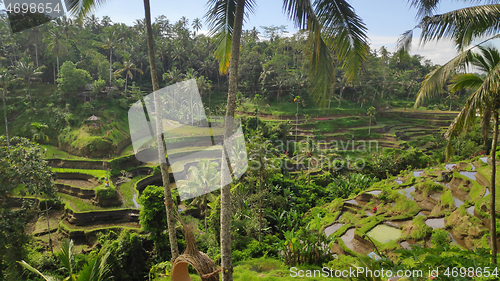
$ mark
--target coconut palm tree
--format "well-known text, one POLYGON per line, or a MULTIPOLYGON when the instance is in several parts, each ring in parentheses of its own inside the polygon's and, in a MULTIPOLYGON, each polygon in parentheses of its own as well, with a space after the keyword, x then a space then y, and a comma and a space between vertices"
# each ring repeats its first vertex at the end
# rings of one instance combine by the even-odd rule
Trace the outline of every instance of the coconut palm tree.
POLYGON ((451 39, 454 43, 459 51, 463 51, 474 41, 479 39, 483 40, 485 37, 489 37, 486 41, 497 37, 500 32, 500 4, 490 4, 498 1, 482 0, 464 0, 463 2, 478 4, 486 3, 483 5, 476 5, 440 14, 433 14, 440 2, 439 0, 430 1, 426 0, 408 0, 411 6, 417 8, 417 18, 421 20, 414 28, 403 33, 398 42, 398 50, 408 50, 411 45, 414 30, 421 29, 420 43, 424 44, 434 40, 451 39))
POLYGON ((43 66, 39 67, 35 67, 33 62, 31 61, 29 57, 25 57, 21 60, 15 62, 15 73, 17 77, 22 79, 27 87, 27 91, 30 102, 31 109, 33 109, 33 106, 31 92, 31 78, 40 75, 45 67, 43 66))
POLYGON ((66 40, 70 40, 70 37, 74 35, 75 35, 75 28, 73 24, 73 20, 64 16, 61 17, 56 19, 55 22, 56 26, 60 29, 65 36, 66 40))
POLYGON ((40 29, 37 27, 39 26, 36 26, 30 29, 30 37, 33 39, 35 48, 35 58, 36 66, 39 67, 38 50, 38 37, 40 34, 40 29))
POLYGON ((123 38, 118 38, 118 37, 115 31, 111 28, 107 28, 105 29, 104 30, 104 34, 100 36, 101 42, 100 44, 102 48, 111 50, 110 51, 109 62, 110 66, 109 75, 109 85, 111 88, 112 82, 112 62, 113 48, 116 47, 121 40, 123 38))
POLYGON ((70 46, 66 39, 64 38, 63 34, 59 28, 55 27, 48 30, 48 38, 47 36, 44 40, 47 45, 47 49, 51 50, 56 56, 57 64, 57 75, 59 72, 59 56, 66 52, 67 50, 70 46))
POLYGON ((169 85, 171 85, 181 81, 184 80, 184 74, 182 74, 174 65, 171 70, 163 74, 162 79, 169 85))
POLYGON ((202 24, 200 19, 199 18, 195 18, 193 21, 192 26, 195 31, 195 36, 197 35, 199 30, 202 28, 202 24))
POLYGON ((61 246, 61 252, 56 253, 57 258, 61 261, 63 268, 69 276, 64 279, 53 277, 42 273, 24 261, 18 262, 21 266, 30 271, 37 274, 45 280, 50 281, 68 280, 71 281, 101 281, 106 280, 110 272, 110 266, 108 263, 110 252, 105 252, 105 246, 77 273, 73 272, 76 266, 73 251, 74 244, 72 240, 64 240, 61 246))
POLYGON ((8 125, 7 113, 6 100, 7 88, 11 81, 14 79, 12 75, 10 70, 4 67, 0 68, 0 85, 2 86, 3 90, 2 101, 3 99, 3 105, 4 117, 6 129, 6 134, 7 144, 9 148, 10 146, 9 132, 8 125))
POLYGON ((138 72, 142 74, 144 73, 141 69, 137 68, 135 64, 130 61, 129 56, 124 56, 126 57, 124 63, 120 65, 120 68, 114 72, 115 75, 120 76, 124 73, 126 78, 125 83, 125 95, 127 92, 128 78, 133 79, 133 76, 132 71, 138 72))
POLYGON ((459 98, 458 93, 453 91, 450 91, 446 97, 446 99, 450 101, 450 104, 449 111, 452 111, 452 105, 453 101, 457 101, 459 98))
MULTIPOLYGON (((309 74, 311 78, 311 93, 316 104, 325 105, 335 82, 332 49, 346 70, 347 77, 351 80, 355 79, 359 71, 361 64, 365 59, 369 49, 367 41, 366 28, 364 24, 346 0, 313 1, 305 0, 283 0, 284 11, 299 28, 308 30, 311 63, 309 74)), ((253 12, 255 3, 253 0, 209 0, 207 17, 209 21, 209 27, 218 47, 216 52, 219 59, 221 72, 229 71, 229 85, 224 139, 228 139, 233 128, 227 121, 234 117, 237 89, 240 42, 245 8, 249 12, 253 12)), ((231 262, 230 233, 230 185, 223 187, 221 198, 221 259, 223 271, 222 277, 223 281, 232 280, 231 262)))
POLYGON ((47 142, 49 141, 49 137, 48 136, 45 132, 48 128, 48 126, 44 124, 42 124, 38 122, 35 122, 31 123, 31 129, 33 134, 32 138, 34 142, 35 141, 41 143, 47 142))
POLYGON ((483 130, 483 136, 486 138, 489 128, 491 119, 493 116, 493 136, 491 152, 491 202, 490 200, 492 263, 496 264, 497 247, 496 238, 496 186, 495 188, 496 176, 496 163, 495 154, 497 145, 498 131, 498 122, 500 111, 500 86, 498 82, 500 79, 500 53, 496 48, 476 46, 463 52, 442 66, 437 68, 429 74, 423 82, 417 96, 416 106, 425 99, 439 94, 445 85, 451 80, 451 91, 454 92, 467 88, 474 89, 474 92, 467 100, 464 107, 452 123, 445 135, 448 140, 448 144, 446 152, 447 156, 451 155, 452 149, 451 144, 451 140, 461 132, 466 130, 473 126, 477 117, 476 114, 479 113, 483 130), (486 75, 480 76, 476 74, 466 73, 455 74, 460 70, 465 70, 469 67, 473 67, 486 75), (479 52, 472 52, 477 48, 479 52))
MULTIPOLYGON (((160 163, 160 167, 163 183, 165 198, 165 204, 167 216, 168 227, 170 247, 171 247, 172 259, 175 260, 179 255, 176 233, 174 212, 175 210, 170 188, 169 166, 165 156, 166 155, 161 134, 157 134, 157 144, 160 163)), ((158 76, 155 58, 154 43, 151 19, 150 4, 149 0, 144 0, 146 33, 147 37, 148 54, 155 104, 155 112, 160 113, 156 118, 161 119, 161 102, 158 92, 159 88, 158 76)), ((66 0, 67 9, 72 15, 84 16, 89 13, 106 1, 104 0, 66 0)), ((156 131, 162 133, 161 122, 156 122, 156 131)))
POLYGON ((191 166, 188 171, 189 176, 191 177, 190 180, 182 180, 177 183, 177 186, 179 190, 183 189, 192 194, 197 195, 189 205, 198 207, 205 220, 205 231, 207 231, 207 224, 206 219, 209 215, 209 211, 207 206, 209 202, 213 202, 215 200, 215 196, 210 192, 219 184, 220 174, 217 170, 218 163, 214 162, 210 162, 207 158, 198 163, 198 166, 191 166))

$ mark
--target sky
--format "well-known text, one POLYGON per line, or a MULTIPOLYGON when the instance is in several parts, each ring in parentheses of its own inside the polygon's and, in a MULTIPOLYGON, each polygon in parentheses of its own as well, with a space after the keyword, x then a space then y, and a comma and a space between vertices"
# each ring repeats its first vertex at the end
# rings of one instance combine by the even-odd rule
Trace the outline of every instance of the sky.
MULTIPOLYGON (((385 45, 390 51, 394 51, 398 37, 405 31, 413 28, 417 22, 415 18, 416 12, 414 8, 410 9, 407 0, 350 0, 349 2, 354 8, 357 14, 362 18, 368 29, 368 35, 372 48, 379 48, 385 45)), ((201 32, 206 33, 207 29, 204 19, 207 8, 207 0, 184 0, 180 1, 164 0, 150 0, 152 19, 164 14, 172 23, 184 16, 191 22, 196 18, 202 19, 204 24, 201 32)), ((255 13, 250 15, 243 28, 247 29, 258 28, 262 26, 278 26, 285 25, 291 34, 296 31, 292 22, 282 13, 282 1, 276 0, 255 0, 256 4, 255 13)), ((108 0, 96 10, 96 16, 101 18, 107 15, 115 22, 120 22, 131 25, 138 19, 144 18, 143 1, 135 0, 108 0)), ((444 64, 457 54, 453 46, 450 42, 429 43, 422 47, 418 45, 418 29, 414 36, 414 40, 411 53, 423 55, 426 59, 430 59, 435 64, 444 64)), ((443 0, 437 12, 441 13, 465 7, 464 3, 454 0, 443 0)))
MULTIPOLYGON (((416 25, 416 9, 410 9, 406 0, 352 0, 348 2, 354 7, 357 14, 362 18, 368 29, 368 35, 372 48, 388 47, 392 52, 395 48, 398 36, 416 25)), ((181 1, 161 0, 150 0, 152 17, 156 17, 163 14, 172 22, 178 21, 184 15, 191 23, 194 18, 203 19, 207 9, 206 0, 185 0, 181 1)), ((244 25, 244 29, 258 28, 262 26, 277 26, 286 25, 290 33, 296 31, 293 24, 282 12, 282 1, 276 0, 261 1, 255 0, 256 4, 255 13, 251 15, 244 25)), ((143 1, 133 0, 111 0, 99 8, 95 15, 101 18, 106 15, 110 16, 113 22, 123 22, 130 25, 136 20, 144 17, 143 1)), ((423 48, 418 46, 418 40, 414 40, 411 52, 421 54, 436 64, 444 64, 457 54, 453 46, 450 42, 431 43, 427 44, 423 48)), ((455 0, 443 0, 438 12, 442 13, 464 7, 466 5, 455 0)), ((206 23, 201 30, 207 31, 206 23)), ((419 33, 416 31, 414 39, 418 38, 419 33)))

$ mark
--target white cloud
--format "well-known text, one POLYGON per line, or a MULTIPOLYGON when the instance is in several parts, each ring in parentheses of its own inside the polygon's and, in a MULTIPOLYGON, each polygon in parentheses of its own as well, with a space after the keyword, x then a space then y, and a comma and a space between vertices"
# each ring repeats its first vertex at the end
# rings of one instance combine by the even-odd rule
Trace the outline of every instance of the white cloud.
MULTIPOLYGON (((447 62, 458 54, 454 47, 453 43, 449 41, 430 42, 424 45, 423 46, 419 45, 419 40, 418 36, 413 38, 412 46, 410 52, 412 54, 419 54, 430 60, 435 64, 443 64, 447 62)), ((394 36, 370 36, 371 48, 375 48, 378 49, 383 46, 387 47, 389 51, 394 52, 396 48, 398 37, 394 36)))

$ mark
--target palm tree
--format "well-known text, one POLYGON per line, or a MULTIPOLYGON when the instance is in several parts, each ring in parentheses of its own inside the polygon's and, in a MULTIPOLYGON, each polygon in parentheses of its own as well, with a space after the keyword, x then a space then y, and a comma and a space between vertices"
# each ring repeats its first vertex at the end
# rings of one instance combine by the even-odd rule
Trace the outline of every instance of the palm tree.
POLYGON ((2 101, 3 99, 3 105, 4 117, 6 129, 6 134, 7 144, 9 148, 10 146, 9 131, 8 126, 7 111, 6 104, 6 100, 7 88, 9 84, 13 79, 13 77, 10 70, 4 67, 3 67, 1 68, 0 69, 0 85, 2 86, 3 90, 2 101))
MULTIPOLYGON (((158 153, 160 161, 160 167, 163 183, 165 199, 165 205, 167 216, 168 227, 170 247, 171 247, 172 259, 175 260, 179 255, 176 233, 174 212, 175 210, 170 188, 169 165, 165 156, 165 148, 163 144, 162 134, 157 133, 157 141, 158 153)), ((149 0, 144 0, 146 33, 147 37, 148 53, 152 83, 154 93, 155 107, 155 112, 160 113, 156 118, 161 119, 161 102, 158 92, 159 86, 154 47, 153 34, 151 20, 150 4, 149 0)), ((66 4, 71 14, 83 16, 89 13, 94 9, 105 1, 101 0, 66 0, 66 4)), ((156 122, 156 132, 162 132, 161 122, 156 122)))
POLYGON ((417 15, 420 21, 414 28, 405 32, 398 41, 398 48, 404 50, 408 50, 412 42, 413 32, 416 29, 421 29, 421 43, 425 44, 433 40, 452 39, 458 50, 462 51, 466 48, 475 40, 490 36, 486 41, 496 37, 500 31, 499 19, 500 17, 500 4, 490 4, 496 1, 482 0, 466 0, 462 1, 477 4, 483 2, 489 5, 477 5, 456 10, 441 14, 432 14, 437 8, 440 2, 439 0, 430 1, 424 0, 409 0, 411 7, 416 7, 418 11, 417 15))
POLYGON ((69 48, 69 44, 63 36, 63 34, 59 28, 56 27, 51 29, 48 32, 48 36, 44 40, 47 45, 48 49, 55 53, 57 61, 57 76, 59 72, 59 56, 65 52, 69 48))
POLYGON ((371 133, 371 129, 372 117, 375 115, 376 111, 374 107, 372 106, 367 109, 367 114, 368 114, 370 118, 369 125, 369 136, 371 133))
POLYGON ((66 40, 70 40, 70 36, 74 35, 75 33, 75 29, 73 25, 73 20, 64 16, 61 17, 56 19, 55 21, 56 25, 62 32, 65 36, 66 40))
MULTIPOLYGON (((479 1, 469 0, 465 1, 476 4, 483 2, 487 5, 477 5, 456 10, 441 14, 433 15, 440 1, 408 0, 418 11, 417 15, 421 20, 414 29, 406 31, 398 41, 398 50, 408 50, 412 42, 413 30, 421 28, 421 43, 425 44, 430 41, 445 39, 451 39, 459 50, 463 52, 443 66, 431 72, 422 85, 415 107, 421 98, 430 93, 435 93, 455 72, 456 68, 468 63, 473 48, 499 36, 500 30, 500 4, 491 4, 493 1, 479 1), (476 45, 464 51, 473 41, 479 39, 483 40, 485 36, 489 38, 476 45)), ((464 110, 475 107, 490 113, 483 116, 483 124, 489 124, 492 112, 497 110, 496 105, 487 102, 495 102, 495 100, 488 100, 486 96, 496 95, 496 89, 491 89, 492 85, 484 85, 492 80, 497 64, 488 67, 492 72, 484 79, 485 83, 476 86, 480 88, 467 100, 466 105, 457 118, 463 115, 462 120, 466 120, 465 116, 472 115, 468 118, 474 119, 475 114, 465 114, 464 110), (480 107, 476 102, 481 102, 484 109, 480 107), (480 89, 482 95, 476 94, 480 89)), ((497 261, 496 227, 495 212, 495 195, 492 193, 491 206, 491 231, 492 263, 496 265, 497 261)), ((495 193, 495 163, 493 163, 492 174, 491 191, 495 193)), ((494 154, 496 143, 496 127, 493 140, 495 145, 492 149, 492 161, 494 161, 494 154)), ((470 123, 466 122, 457 127, 468 127, 470 123)), ((495 127, 499 118, 494 118, 495 127)), ((493 63, 495 58, 488 58, 493 63)))
POLYGON ((449 112, 450 111, 452 111, 452 102, 458 100, 459 98, 458 94, 456 93, 458 92, 450 91, 446 97, 450 102, 449 112))
POLYGON ((127 57, 123 64, 122 64, 118 70, 116 70, 114 74, 118 76, 121 76, 124 72, 125 74, 126 79, 125 84, 125 95, 127 92, 128 78, 133 79, 133 76, 132 71, 135 71, 140 73, 143 74, 143 71, 140 69, 136 67, 136 65, 131 62, 128 57, 127 57))
POLYGON ((184 80, 184 74, 182 74, 174 65, 171 70, 163 74, 162 79, 167 82, 167 84, 171 85, 179 82, 183 80, 184 80))
POLYGON ((33 135, 32 137, 33 141, 40 143, 48 142, 49 141, 49 137, 48 136, 45 132, 48 128, 48 126, 44 124, 42 124, 38 122, 34 122, 32 123, 31 124, 31 128, 33 135))
POLYGON ((31 92, 31 78, 40 75, 45 67, 43 66, 39 67, 35 67, 33 62, 28 58, 30 57, 25 57, 21 60, 15 62, 15 70, 16 76, 24 80, 24 81, 27 86, 27 92, 29 97, 31 109, 33 109, 33 106, 31 92))
MULTIPOLYGON (((313 98, 317 104, 324 105, 328 102, 328 96, 334 84, 334 70, 331 49, 335 51, 337 58, 345 67, 347 77, 351 80, 355 79, 359 71, 361 64, 365 59, 369 49, 367 41, 366 28, 363 22, 354 12, 353 8, 344 0, 323 1, 297 0, 284 0, 284 10, 299 28, 308 30, 311 64, 310 62, 311 91, 313 98)), ((250 12, 254 11, 254 1, 238 0, 234 1, 220 0, 208 0, 209 10, 206 15, 208 17, 211 34, 215 35, 215 40, 218 46, 216 51, 220 64, 220 70, 224 73, 229 69, 229 78, 228 97, 226 113, 225 139, 229 138, 233 128, 228 120, 234 117, 237 90, 240 43, 245 8, 250 12)), ((222 186, 221 203, 221 257, 223 270, 222 281, 232 280, 231 261, 230 222, 231 215, 230 206, 230 185, 222 186)))
POLYGON ((195 36, 197 35, 198 31, 202 28, 202 24, 200 19, 199 18, 195 18, 193 21, 192 26, 195 31, 195 36))
POLYGON ((113 48, 117 46, 118 42, 122 40, 121 39, 120 37, 119 39, 115 31, 111 28, 107 28, 105 29, 104 30, 104 34, 100 36, 102 43, 100 44, 102 48, 111 50, 110 51, 109 62, 110 66, 109 73, 109 85, 111 88, 112 82, 112 60, 113 48))
POLYGON ((476 91, 468 98, 464 107, 452 123, 445 135, 448 140, 448 146, 446 152, 447 156, 451 155, 452 149, 451 140, 461 132, 466 130, 473 126, 478 112, 481 117, 483 132, 483 136, 486 138, 490 123, 491 118, 493 117, 493 135, 491 151, 491 184, 490 188, 491 196, 490 206, 491 226, 491 230, 492 263, 496 264, 497 247, 496 230, 496 188, 495 184, 496 180, 496 161, 495 156, 497 144, 498 132, 498 124, 500 105, 500 87, 497 82, 500 78, 500 52, 496 49, 489 47, 485 48, 477 45, 461 53, 447 63, 431 72, 423 82, 418 94, 415 106, 418 106, 423 99, 439 94, 441 90, 448 82, 451 76, 451 91, 455 92, 466 88, 470 88, 476 91), (466 69, 466 67, 474 67, 486 75, 482 76, 474 74, 466 73, 456 74, 458 70, 466 69), (480 51, 477 53, 471 52, 476 46, 480 51))
POLYGON ((39 67, 38 52, 38 37, 40 33, 40 28, 39 30, 38 26, 36 26, 30 29, 30 37, 33 38, 34 42, 35 50, 35 56, 36 66, 39 67))
POLYGON ((75 260, 73 253, 74 244, 72 240, 64 240, 61 246, 61 252, 55 253, 61 262, 68 275, 65 279, 61 279, 44 274, 39 271, 24 261, 25 260, 18 262, 21 266, 30 271, 37 274, 45 280, 48 281, 60 281, 64 280, 75 281, 101 281, 106 280, 110 272, 110 266, 108 263, 108 259, 110 255, 110 251, 104 252, 105 246, 94 256, 90 260, 78 273, 74 274, 75 260))
POLYGON ((205 231, 207 231, 207 224, 206 219, 209 214, 207 204, 215 200, 214 195, 210 192, 219 184, 220 174, 217 170, 218 163, 214 162, 210 162, 207 158, 198 163, 198 166, 193 166, 189 168, 188 173, 192 179, 188 180, 182 180, 177 183, 178 190, 184 189, 188 192, 196 196, 190 204, 192 206, 196 206, 201 209, 201 214, 203 214, 205 221, 205 231))

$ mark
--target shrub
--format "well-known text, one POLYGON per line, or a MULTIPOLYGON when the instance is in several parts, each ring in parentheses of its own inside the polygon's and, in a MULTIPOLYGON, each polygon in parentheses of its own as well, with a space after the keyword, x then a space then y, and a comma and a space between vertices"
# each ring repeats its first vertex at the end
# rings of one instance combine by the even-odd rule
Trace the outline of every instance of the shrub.
POLYGON ((110 188, 99 188, 97 189, 96 190, 96 197, 103 200, 110 199, 118 197, 118 193, 116 189, 110 188))
POLYGON ((451 240, 447 231, 443 229, 436 229, 435 231, 434 229, 432 236, 431 235, 431 240, 432 244, 436 247, 445 247, 450 244, 451 240))

